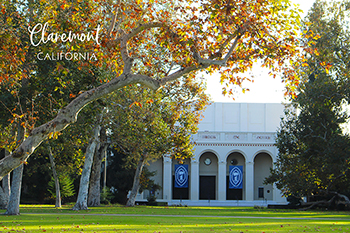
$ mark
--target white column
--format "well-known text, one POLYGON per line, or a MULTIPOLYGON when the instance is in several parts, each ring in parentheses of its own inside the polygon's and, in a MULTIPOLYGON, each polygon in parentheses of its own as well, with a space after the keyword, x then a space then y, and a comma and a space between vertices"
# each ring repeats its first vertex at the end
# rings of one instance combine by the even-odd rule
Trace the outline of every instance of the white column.
POLYGON ((163 162, 163 199, 169 201, 172 199, 172 161, 170 158, 166 157, 164 157, 163 162))
POLYGON ((226 162, 222 160, 223 161, 219 161, 218 166, 218 200, 221 201, 225 201, 226 199, 226 162))
POLYGON ((254 162, 248 161, 250 162, 246 162, 245 167, 246 168, 245 175, 245 196, 246 201, 253 201, 254 199, 254 162))
POLYGON ((190 199, 193 200, 199 200, 199 161, 193 159, 192 161, 191 159, 191 168, 190 185, 190 199))

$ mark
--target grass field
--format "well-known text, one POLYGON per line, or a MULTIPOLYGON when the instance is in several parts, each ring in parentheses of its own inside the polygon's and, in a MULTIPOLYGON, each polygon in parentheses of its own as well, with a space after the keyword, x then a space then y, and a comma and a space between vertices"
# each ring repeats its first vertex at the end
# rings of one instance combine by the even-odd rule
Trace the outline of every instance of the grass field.
POLYGON ((158 207, 139 206, 131 208, 127 208, 122 206, 107 206, 92 208, 86 211, 73 211, 69 209, 73 206, 67 206, 57 209, 52 205, 21 205, 21 215, 17 216, 10 216, 0 215, 0 232, 117 232, 115 231, 124 232, 350 232, 350 212, 312 211, 284 210, 256 209, 249 207, 158 207))

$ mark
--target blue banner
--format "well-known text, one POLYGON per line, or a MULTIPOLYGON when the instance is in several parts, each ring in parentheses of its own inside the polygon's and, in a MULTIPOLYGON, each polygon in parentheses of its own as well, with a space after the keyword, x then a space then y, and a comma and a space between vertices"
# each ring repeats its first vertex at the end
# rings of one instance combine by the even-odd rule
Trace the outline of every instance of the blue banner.
POLYGON ((229 189, 243 189, 243 166, 229 166, 229 189))
POLYGON ((188 188, 188 165, 175 165, 175 188, 188 188))

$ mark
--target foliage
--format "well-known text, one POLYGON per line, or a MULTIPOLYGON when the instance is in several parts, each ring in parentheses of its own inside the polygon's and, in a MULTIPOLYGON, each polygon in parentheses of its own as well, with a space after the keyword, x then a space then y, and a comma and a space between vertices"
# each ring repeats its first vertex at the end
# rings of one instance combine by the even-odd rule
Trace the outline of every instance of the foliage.
MULTIPOLYGON (((267 0, 250 1, 232 0, 228 2, 213 0, 206 1, 196 0, 178 0, 174 1, 156 0, 142 1, 138 0, 109 2, 105 0, 43 1, 13 1, 5 0, 0 3, 0 19, 3 26, 0 31, 1 51, 0 67, 1 71, 0 82, 16 101, 21 95, 26 97, 26 109, 11 115, 16 119, 21 118, 28 131, 27 139, 14 152, 0 164, 2 177, 29 157, 42 141, 62 130, 68 125, 76 121, 76 115, 88 104, 122 87, 137 83, 155 90, 186 75, 192 80, 199 71, 210 73, 218 71, 225 86, 223 92, 230 94, 231 85, 240 85, 244 77, 237 77, 237 73, 246 71, 252 67, 255 60, 261 60, 264 66, 271 68, 272 75, 283 71, 285 81, 289 84, 288 92, 293 93, 293 85, 300 83, 289 63, 297 62, 302 57, 298 39, 298 24, 300 20, 297 9, 290 8, 290 2, 286 0, 271 1, 267 0), (87 59, 72 61, 47 59, 42 61, 37 57, 41 53, 48 54, 83 52, 95 53, 97 59, 87 59), (79 34, 90 33, 95 37, 91 40, 74 39, 71 41, 65 40, 63 33, 67 36, 69 31, 79 34), (24 79, 31 79, 33 87, 27 97, 18 87, 24 79), (46 113, 56 117, 50 121, 45 117, 40 117, 39 127, 34 124, 39 121, 35 112, 42 105, 46 113), (46 22, 48 26, 42 42, 40 24, 43 28, 46 22), (41 99, 45 99, 45 104, 39 105, 41 99), (35 27, 38 33, 31 35, 35 27)), ((7 109, 14 110, 16 106, 12 105, 7 109)))
MULTIPOLYGON (((50 143, 57 168, 58 173, 64 173, 70 176, 73 180, 78 181, 81 174, 84 161, 84 154, 89 138, 89 132, 91 131, 90 118, 90 114, 92 114, 98 109, 97 105, 93 112, 89 107, 83 110, 80 117, 76 123, 71 125, 62 133, 58 135, 56 139, 51 139, 50 143)), ((23 197, 26 201, 44 202, 52 197, 48 191, 48 183, 52 176, 52 172, 50 168, 47 148, 43 145, 38 148, 34 153, 35 156, 29 158, 28 163, 25 167, 23 175, 23 180, 22 184, 24 188, 23 197)), ((77 193, 77 188, 75 188, 75 192, 77 193)), ((76 187, 76 182, 74 182, 74 183, 76 187)))
POLYGON ((142 172, 140 179, 140 187, 139 191, 140 193, 144 191, 144 190, 148 190, 154 194, 157 190, 161 189, 161 187, 160 185, 155 183, 151 178, 156 175, 157 171, 149 171, 147 167, 145 167, 142 172))
POLYGON ((180 160, 192 156, 192 151, 193 145, 190 141, 190 135, 197 132, 197 125, 201 117, 202 111, 207 103, 208 98, 204 93, 203 83, 199 82, 195 82, 188 78, 184 78, 177 82, 171 83, 156 93, 138 86, 126 88, 116 92, 113 96, 114 100, 109 101, 112 105, 110 110, 111 134, 112 142, 119 146, 125 152, 131 154, 128 161, 134 163, 138 161, 141 156, 145 156, 145 163, 160 158, 163 154, 168 154, 173 157, 180 160))
POLYGON ((300 88, 301 92, 297 97, 299 114, 292 111, 286 113, 286 117, 282 120, 280 128, 277 134, 276 144, 279 151, 279 155, 277 160, 275 169, 272 170, 272 175, 266 180, 270 183, 277 182, 276 185, 286 195, 293 195, 298 197, 315 195, 318 196, 326 196, 331 192, 337 192, 345 194, 350 194, 350 187, 348 184, 348 174, 350 158, 349 156, 350 148, 350 137, 342 131, 341 124, 346 122, 348 117, 342 110, 342 101, 344 96, 340 95, 339 86, 326 75, 319 75, 315 81, 304 85, 300 88))
MULTIPOLYGON (((73 181, 69 175, 60 173, 58 176, 59 176, 60 188, 61 196, 62 198, 69 197, 73 196, 75 193, 73 182, 73 181)), ((48 190, 50 194, 51 194, 53 198, 56 198, 55 183, 53 176, 48 184, 48 190)))
MULTIPOLYGON (((344 129, 344 124, 348 122, 349 116, 345 109, 348 104, 349 96, 349 72, 350 65, 347 59, 350 54, 348 37, 349 33, 349 1, 334 2, 329 5, 322 1, 316 1, 308 16, 307 27, 320 35, 314 46, 315 53, 309 54, 306 63, 298 70, 304 77, 305 82, 300 85, 297 98, 292 102, 292 106, 287 112, 281 123, 280 129, 278 130, 276 144, 280 153, 270 177, 265 182, 272 183, 276 182, 277 188, 281 189, 284 195, 291 195, 297 197, 314 197, 308 200, 318 201, 329 199, 336 194, 346 202, 347 197, 340 194, 350 195, 349 179, 350 155, 350 136, 344 129)), ((310 40, 307 31, 305 37, 310 40)), ((323 204, 331 205, 331 201, 323 204)))
POLYGON ((111 151, 113 154, 113 156, 108 156, 107 179, 107 186, 112 189, 112 193, 115 195, 111 202, 114 203, 126 204, 128 191, 132 188, 133 181, 133 177, 135 173, 135 169, 125 166, 125 160, 128 155, 124 153, 118 148, 112 148, 111 151))
POLYGON ((111 188, 106 187, 104 189, 103 187, 101 194, 100 199, 101 197, 101 203, 108 204, 110 204, 112 199, 113 199, 114 196, 110 189, 111 188))
MULTIPOLYGON (((108 156, 107 181, 107 186, 112 190, 113 197, 111 200, 112 203, 116 203, 125 204, 127 200, 127 195, 133 184, 133 178, 135 174, 135 167, 128 164, 126 162, 129 155, 122 152, 119 147, 115 147, 111 149, 113 156, 108 156)), ((150 178, 156 174, 150 171, 146 168, 144 168, 141 175, 140 186, 140 192, 147 190, 158 189, 161 187, 158 185, 150 178)))

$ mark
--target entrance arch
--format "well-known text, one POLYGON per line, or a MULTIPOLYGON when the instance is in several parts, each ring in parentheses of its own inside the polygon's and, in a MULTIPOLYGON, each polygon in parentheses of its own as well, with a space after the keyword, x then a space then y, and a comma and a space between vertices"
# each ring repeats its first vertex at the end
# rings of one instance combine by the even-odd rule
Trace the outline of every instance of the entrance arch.
POLYGON ((227 158, 226 165, 226 200, 243 200, 245 187, 245 157, 239 152, 231 152, 227 158), (230 173, 229 167, 231 166, 243 166, 243 189, 230 189, 229 186, 229 171, 230 173))
POLYGON ((204 200, 215 200, 217 199, 218 167, 218 159, 216 155, 212 152, 205 152, 200 156, 199 163, 199 199, 204 200))
POLYGON ((261 152, 256 155, 254 159, 254 200, 273 200, 273 188, 271 184, 267 185, 264 185, 263 183, 266 177, 270 176, 270 168, 272 168, 272 161, 273 161, 271 157, 268 153, 264 152, 261 152))

